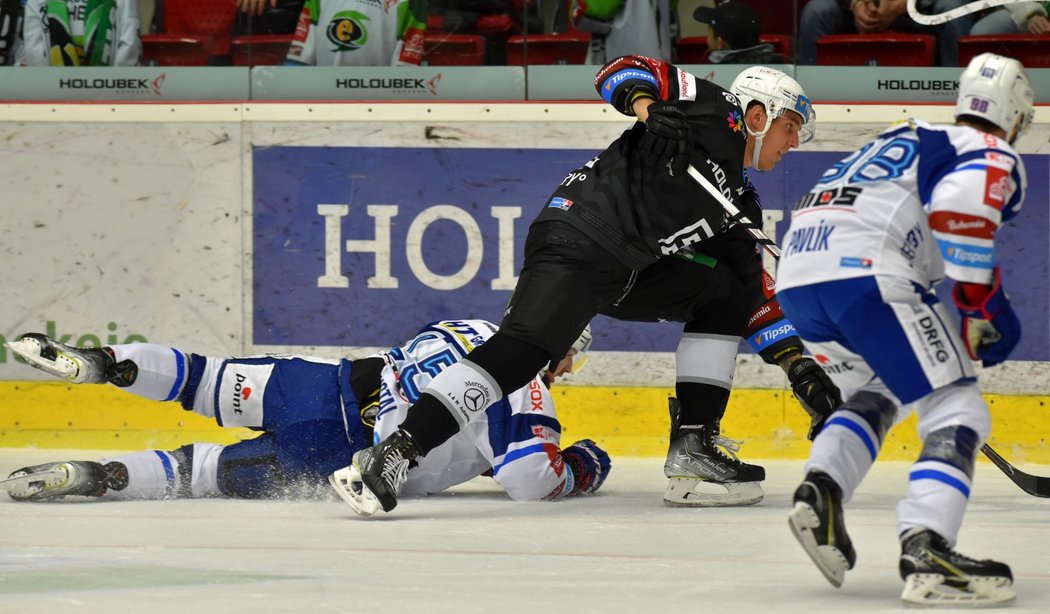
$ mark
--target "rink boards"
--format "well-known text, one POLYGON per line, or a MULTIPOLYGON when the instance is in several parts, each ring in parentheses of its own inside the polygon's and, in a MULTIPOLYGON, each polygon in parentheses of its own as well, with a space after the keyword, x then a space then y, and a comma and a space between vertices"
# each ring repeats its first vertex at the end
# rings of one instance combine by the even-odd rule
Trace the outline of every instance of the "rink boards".
MULTIPOLYGON (((255 435, 248 429, 221 429, 212 421, 182 409, 177 403, 158 403, 134 397, 110 386, 33 382, 0 382, 0 447, 111 449, 171 449, 193 442, 232 443, 255 435)), ((666 400, 671 389, 634 387, 562 386, 553 389, 558 415, 563 425, 562 440, 565 444, 589 437, 616 456, 663 456, 666 452, 669 423, 666 400)), ((805 459, 810 446, 805 437, 810 420, 791 395, 781 390, 735 389, 722 427, 725 436, 746 442, 742 453, 749 459, 805 459)), ((1050 452, 1044 439, 1047 429, 1045 396, 985 395, 993 414, 992 446, 1015 463, 1050 464, 1050 452)), ((879 457, 890 460, 915 460, 919 450, 913 417, 893 429, 879 457)))
MULTIPOLYGON (((429 320, 452 317, 499 317, 514 283, 527 224, 565 174, 597 152, 631 123, 602 104, 391 104, 371 103, 0 105, 0 131, 5 143, 4 210, 5 284, 10 290, 0 304, 0 338, 36 329, 83 346, 148 341, 215 356, 276 352, 361 356, 409 337, 429 320)), ((1033 132, 1018 145, 1029 169, 1029 203, 1003 245, 1005 282, 1025 324, 1025 337, 1013 360, 980 376, 993 408, 993 444, 1014 461, 1050 462, 1041 434, 1050 431, 1044 403, 1050 399, 1049 224, 1046 202, 1050 201, 1050 108, 1039 107, 1033 132)), ((48 382, 0 349, 0 446, 169 448, 194 440, 233 441, 250 433, 225 432, 175 407, 159 407, 101 387, 75 388, 48 382)), ((594 359, 572 385, 557 390, 567 440, 593 436, 618 454, 663 455, 667 436, 666 398, 674 381, 673 353, 679 328, 672 324, 624 324, 603 318, 595 324, 594 359)), ((952 109, 945 105, 823 105, 817 140, 789 156, 776 171, 753 177, 763 195, 766 232, 780 238, 786 225, 784 213, 825 167, 893 121, 912 116, 947 122, 952 109)), ((783 374, 744 351, 725 425, 726 435, 747 441, 747 457, 804 458, 808 420, 789 394, 783 374)), ((914 458, 913 430, 903 426, 883 454, 914 458)))

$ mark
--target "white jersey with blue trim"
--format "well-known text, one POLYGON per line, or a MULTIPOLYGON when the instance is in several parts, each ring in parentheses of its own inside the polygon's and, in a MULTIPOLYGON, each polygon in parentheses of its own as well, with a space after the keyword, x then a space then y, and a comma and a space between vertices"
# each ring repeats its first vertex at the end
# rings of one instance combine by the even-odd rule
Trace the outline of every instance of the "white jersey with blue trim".
MULTIPOLYGON (((492 476, 515 500, 537 500, 548 496, 555 497, 571 489, 573 480, 560 455, 560 425, 557 420, 552 397, 540 378, 536 377, 526 386, 507 395, 448 441, 417 460, 418 464, 409 471, 402 493, 412 495, 436 493, 491 471, 492 476)), ((414 339, 383 354, 387 362, 382 374, 378 412, 375 427, 376 443, 394 433, 407 415, 410 406, 438 373, 461 359, 475 347, 485 342, 498 329, 494 324, 481 320, 448 320, 433 323, 421 329, 414 339)))
POLYGON ((966 126, 934 126, 915 119, 889 128, 877 138, 827 170, 816 186, 794 206, 777 273, 777 290, 822 282, 875 275, 904 277, 927 288, 946 276, 959 281, 990 285, 996 261, 994 246, 995 231, 1021 208, 1027 184, 1023 162, 1007 141, 966 126))

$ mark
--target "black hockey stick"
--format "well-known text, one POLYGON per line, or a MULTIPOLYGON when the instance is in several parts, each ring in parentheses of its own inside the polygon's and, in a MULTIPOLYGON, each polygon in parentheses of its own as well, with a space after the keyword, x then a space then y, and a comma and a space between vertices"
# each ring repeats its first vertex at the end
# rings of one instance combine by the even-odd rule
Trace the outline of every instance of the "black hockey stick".
MULTIPOLYGON (((740 211, 725 195, 718 191, 716 187, 690 164, 687 169, 687 173, 706 191, 721 204, 723 208, 730 216, 730 220, 742 224, 761 246, 778 261, 781 254, 774 241, 740 211)), ((1037 476, 1023 472, 1019 470, 1003 458, 988 445, 984 444, 981 450, 990 460, 1018 486, 1028 494, 1039 497, 1050 497, 1050 477, 1037 476)))
POLYGON ((1039 497, 1050 497, 1050 477, 1039 476, 1022 472, 1003 458, 986 443, 981 450, 1007 477, 1028 494, 1039 497))

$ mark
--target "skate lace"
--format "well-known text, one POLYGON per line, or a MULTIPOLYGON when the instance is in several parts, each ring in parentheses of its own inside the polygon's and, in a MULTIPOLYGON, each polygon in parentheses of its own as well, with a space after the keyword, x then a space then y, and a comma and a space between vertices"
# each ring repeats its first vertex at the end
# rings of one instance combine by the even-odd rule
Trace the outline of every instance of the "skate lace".
POLYGON ((720 435, 714 435, 711 439, 711 443, 714 450, 727 459, 731 456, 733 461, 740 462, 737 454, 743 442, 738 440, 733 440, 720 435), (721 448, 728 452, 728 456, 723 452, 718 448, 721 448))
POLYGON ((404 456, 401 450, 395 449, 383 458, 383 467, 381 471, 381 475, 395 493, 399 490, 401 485, 406 481, 409 462, 404 456))

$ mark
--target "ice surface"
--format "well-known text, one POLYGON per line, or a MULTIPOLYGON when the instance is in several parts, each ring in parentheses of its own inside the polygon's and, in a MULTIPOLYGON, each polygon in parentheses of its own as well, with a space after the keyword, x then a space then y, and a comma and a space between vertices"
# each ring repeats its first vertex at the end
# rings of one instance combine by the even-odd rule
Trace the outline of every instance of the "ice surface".
MULTIPOLYGON (((198 500, 138 502, 74 501, 17 504, 0 493, 0 612, 391 612, 691 612, 762 613, 879 612, 901 610, 894 508, 906 485, 907 464, 878 463, 845 512, 859 558, 840 590, 827 583, 792 538, 786 522, 790 496, 801 475, 801 462, 767 462, 766 501, 752 508, 667 509, 662 503, 662 458, 616 458, 612 474, 598 497, 554 502, 514 503, 484 477, 437 497, 403 500, 391 514, 360 520, 341 501, 280 501, 198 500)), ((1050 500, 1026 495, 989 464, 981 462, 958 549, 971 556, 997 558, 1012 565, 1018 597, 1011 612, 1050 612, 1050 500)), ((0 449, 0 474, 44 461, 99 458, 102 452, 0 449)), ((1034 466, 1024 469, 1050 475, 1050 468, 1034 466)))

